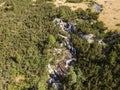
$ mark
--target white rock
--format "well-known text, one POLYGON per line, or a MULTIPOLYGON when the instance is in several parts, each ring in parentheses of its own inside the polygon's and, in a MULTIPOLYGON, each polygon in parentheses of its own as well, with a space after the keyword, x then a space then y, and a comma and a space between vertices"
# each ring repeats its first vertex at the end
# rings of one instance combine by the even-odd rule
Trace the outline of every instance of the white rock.
POLYGON ((52 65, 48 64, 48 69, 49 73, 54 73, 54 71, 51 66, 52 65))
POLYGON ((76 61, 76 58, 72 58, 66 61, 66 67, 65 65, 66 69, 69 65, 71 63, 69 62, 76 61))

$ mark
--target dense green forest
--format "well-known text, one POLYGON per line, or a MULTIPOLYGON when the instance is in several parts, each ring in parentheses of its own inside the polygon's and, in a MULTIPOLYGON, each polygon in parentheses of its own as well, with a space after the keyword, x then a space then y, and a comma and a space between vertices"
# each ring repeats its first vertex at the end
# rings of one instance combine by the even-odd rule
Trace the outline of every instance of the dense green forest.
MULTIPOLYGON (((56 17, 61 19, 65 22, 69 22, 76 19, 76 25, 72 26, 75 27, 75 30, 71 31, 72 38, 73 40, 73 44, 77 50, 77 61, 74 67, 68 67, 68 74, 61 81, 64 88, 63 90, 120 90, 120 77, 119 79, 120 73, 120 36, 118 32, 111 32, 105 33, 105 30, 107 30, 107 27, 105 27, 103 22, 97 20, 99 15, 99 14, 88 9, 86 11, 79 9, 75 11, 71 11, 70 7, 63 6, 56 8, 54 4, 45 2, 51 0, 38 0, 34 3, 29 0, 6 0, 5 4, 0 8, 0 90, 27 90, 34 85, 35 90, 46 90, 47 86, 46 82, 49 74, 47 68, 48 63, 55 64, 60 55, 53 55, 54 48, 60 47, 60 43, 64 40, 58 35, 60 33, 66 35, 66 33, 62 32, 61 28, 53 23, 53 21, 56 17), (104 46, 102 46, 96 42, 92 43, 88 43, 88 42, 79 36, 80 31, 84 34, 94 34, 98 39, 102 39, 107 44, 104 46), (48 60, 53 57, 55 59, 52 61, 48 60)), ((1 0, 0 3, 1 3, 5 0, 1 0)), ((64 53, 61 54, 64 56, 64 53)), ((67 0, 72 1, 74 0, 67 0)), ((77 0, 75 1, 81 1, 77 0)))

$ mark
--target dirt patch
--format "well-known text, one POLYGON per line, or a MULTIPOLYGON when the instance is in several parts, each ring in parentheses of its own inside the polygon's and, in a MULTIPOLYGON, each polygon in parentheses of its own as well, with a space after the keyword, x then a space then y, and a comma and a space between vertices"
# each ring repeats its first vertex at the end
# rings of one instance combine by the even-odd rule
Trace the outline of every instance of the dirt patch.
POLYGON ((103 5, 103 11, 100 13, 99 20, 104 22, 106 26, 106 28, 107 26, 109 30, 111 30, 120 29, 120 27, 116 26, 116 24, 120 23, 120 0, 96 0, 94 1, 102 5, 103 5))
POLYGON ((18 76, 15 78, 15 82, 18 83, 21 81, 25 80, 25 77, 23 76, 18 76))
POLYGON ((57 6, 55 7, 63 6, 67 6, 71 8, 73 10, 77 10, 75 9, 82 8, 84 10, 88 8, 88 5, 85 3, 67 3, 66 0, 55 0, 53 3, 57 6))

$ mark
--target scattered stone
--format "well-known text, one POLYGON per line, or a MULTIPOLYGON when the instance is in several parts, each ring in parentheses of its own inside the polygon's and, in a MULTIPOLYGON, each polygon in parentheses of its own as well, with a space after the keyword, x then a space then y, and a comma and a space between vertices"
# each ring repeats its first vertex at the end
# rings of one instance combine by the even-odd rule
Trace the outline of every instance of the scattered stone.
POLYGON ((101 5, 100 5, 96 3, 95 2, 94 7, 97 13, 100 13, 102 9, 101 5))
POLYGON ((85 41, 86 39, 88 43, 93 43, 94 41, 94 39, 95 35, 91 34, 87 34, 85 35, 81 35, 83 39, 84 37, 85 41))

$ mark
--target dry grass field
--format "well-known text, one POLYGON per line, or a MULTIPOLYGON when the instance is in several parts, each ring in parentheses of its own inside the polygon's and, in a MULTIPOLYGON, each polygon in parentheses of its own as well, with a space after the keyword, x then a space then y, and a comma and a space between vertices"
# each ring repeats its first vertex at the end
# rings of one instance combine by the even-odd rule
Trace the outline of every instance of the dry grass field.
POLYGON ((67 3, 66 0, 55 0, 54 3, 56 6, 56 7, 63 6, 68 6, 73 10, 77 10, 75 9, 82 8, 84 10, 88 8, 87 4, 85 3, 67 3))
POLYGON ((109 30, 111 30, 120 29, 120 26, 117 26, 115 25, 120 23, 120 0, 95 0, 96 2, 102 5, 103 5, 103 10, 100 15, 99 20, 104 22, 106 26, 106 28, 107 26, 109 30))

